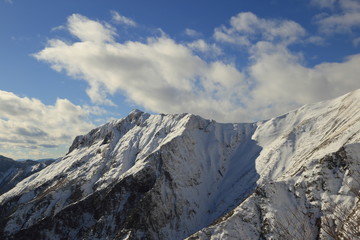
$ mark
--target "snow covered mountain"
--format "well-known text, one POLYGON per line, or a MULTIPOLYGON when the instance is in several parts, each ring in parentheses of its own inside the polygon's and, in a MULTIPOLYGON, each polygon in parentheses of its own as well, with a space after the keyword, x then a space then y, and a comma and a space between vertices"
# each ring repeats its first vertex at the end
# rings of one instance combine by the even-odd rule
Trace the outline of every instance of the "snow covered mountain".
POLYGON ((252 138, 263 148, 256 160, 256 169, 260 177, 258 181, 256 190, 234 209, 211 225, 192 235, 189 239, 237 239, 240 235, 242 239, 360 239, 360 101, 360 89, 334 100, 305 106, 280 117, 274 118, 257 124, 257 128, 252 138))
POLYGON ((333 218, 337 218, 336 211, 331 211, 332 206, 346 207, 354 215, 359 214, 358 190, 360 183, 360 89, 336 99, 305 106, 282 116, 265 121, 254 123, 222 124, 190 114, 166 115, 151 115, 135 110, 125 118, 113 121, 93 130, 86 135, 77 137, 66 155, 49 166, 23 180, 10 190, 0 196, 0 239, 56 239, 184 239, 280 239, 305 239, 325 239, 329 238, 325 224, 330 225, 333 218))
POLYGON ((0 155, 0 195, 6 192, 15 186, 16 184, 32 174, 41 170, 51 163, 53 162, 50 160, 39 162, 30 160, 18 161, 0 155))

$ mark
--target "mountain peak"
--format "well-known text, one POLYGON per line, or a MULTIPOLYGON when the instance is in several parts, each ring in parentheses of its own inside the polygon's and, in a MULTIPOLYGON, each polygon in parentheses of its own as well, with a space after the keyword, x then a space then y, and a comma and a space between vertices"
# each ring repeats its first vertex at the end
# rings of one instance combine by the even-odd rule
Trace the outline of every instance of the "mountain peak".
POLYGON ((141 114, 144 112, 138 109, 134 109, 127 115, 131 116, 129 115, 136 115, 141 114))
POLYGON ((0 205, 5 206, 0 214, 0 237, 22 239, 21 236, 33 236, 38 239, 62 237, 65 233, 70 238, 79 239, 83 238, 182 239, 195 232, 194 239, 206 238, 237 239, 281 238, 267 224, 275 221, 274 217, 285 214, 283 206, 290 208, 295 215, 306 213, 308 224, 315 236, 319 229, 314 223, 323 216, 332 216, 322 210, 326 208, 325 203, 335 198, 353 202, 357 199, 347 192, 346 182, 354 183, 349 169, 359 169, 360 154, 356 149, 360 143, 360 115, 358 108, 360 101, 360 90, 336 99, 308 105, 278 117, 263 122, 226 124, 204 119, 192 114, 167 114, 151 115, 135 109, 127 116, 94 129, 87 134, 76 137, 67 155, 49 166, 25 179, 0 197, 0 205))

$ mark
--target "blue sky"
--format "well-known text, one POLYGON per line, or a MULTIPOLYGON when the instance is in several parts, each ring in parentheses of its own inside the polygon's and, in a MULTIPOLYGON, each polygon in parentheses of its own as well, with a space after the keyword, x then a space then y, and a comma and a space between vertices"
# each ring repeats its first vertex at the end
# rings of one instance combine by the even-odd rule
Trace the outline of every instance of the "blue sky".
POLYGON ((335 97, 359 88, 360 62, 360 1, 356 0, 275 0, 215 1, 211 0, 183 1, 138 1, 106 0, 48 1, 0 0, 0 154, 17 159, 57 157, 65 154, 74 137, 112 119, 124 117, 134 108, 154 113, 173 113, 190 112, 222 122, 247 122, 270 118, 284 113, 302 105, 335 97))

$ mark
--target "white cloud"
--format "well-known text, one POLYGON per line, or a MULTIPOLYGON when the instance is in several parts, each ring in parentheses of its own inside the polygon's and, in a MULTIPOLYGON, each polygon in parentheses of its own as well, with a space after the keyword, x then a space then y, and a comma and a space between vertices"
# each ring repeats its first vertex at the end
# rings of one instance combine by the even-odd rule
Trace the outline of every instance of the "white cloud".
POLYGON ((17 96, 13 93, 0 90, 0 110, 1 114, 0 121, 0 148, 2 152, 9 150, 8 148, 18 151, 22 149, 23 156, 28 153, 23 149, 37 149, 40 145, 49 149, 51 143, 52 148, 65 144, 68 148, 75 135, 84 134, 95 126, 86 118, 93 112, 90 108, 75 105, 66 99, 57 99, 55 105, 46 105, 37 99, 17 96))
POLYGON ((307 38, 307 40, 306 38, 304 42, 306 43, 310 43, 312 44, 322 46, 320 45, 325 45, 326 41, 323 37, 317 36, 311 36, 307 38))
POLYGON ((301 56, 296 56, 287 49, 280 46, 275 46, 270 43, 263 43, 257 47, 258 52, 254 54, 254 62, 249 68, 249 76, 257 85, 251 93, 254 100, 247 103, 250 109, 259 109, 262 117, 267 117, 272 116, 272 113, 279 113, 284 112, 302 105, 335 97, 360 88, 360 83, 357 77, 360 73, 360 69, 357 67, 360 63, 360 54, 349 57, 338 63, 322 63, 310 68, 303 65, 301 56))
POLYGON ((350 56, 345 59, 344 62, 338 63, 323 63, 316 66, 315 70, 320 72, 323 77, 327 79, 329 89, 324 89, 331 93, 332 96, 336 96, 352 90, 358 89, 360 87, 360 83, 358 80, 358 76, 360 76, 360 54, 355 54, 357 55, 350 56))
MULTIPOLYGON (((243 13, 232 18, 230 27, 221 26, 215 32, 222 33, 237 44, 240 36, 249 42, 248 52, 250 61, 240 72, 233 60, 225 62, 218 60, 210 62, 206 61, 194 53, 194 49, 207 51, 212 47, 203 40, 187 44, 180 44, 165 35, 155 38, 149 38, 146 42, 129 41, 122 43, 107 41, 108 37, 99 38, 103 42, 83 40, 82 34, 87 31, 86 21, 95 22, 88 19, 75 31, 71 31, 73 22, 69 21, 69 29, 80 41, 69 43, 59 40, 51 40, 48 46, 34 56, 38 59, 47 62, 57 71, 65 71, 70 77, 84 79, 89 85, 88 94, 93 101, 99 103, 110 103, 109 96, 121 92, 131 101, 151 111, 170 113, 190 112, 221 121, 241 122, 263 119, 282 113, 300 105, 337 96, 360 87, 359 74, 360 55, 356 55, 340 63, 324 63, 312 68, 304 67, 301 55, 292 53, 287 47, 289 43, 294 43, 303 37, 306 31, 296 23, 285 20, 269 20, 261 19, 251 13, 243 13)), ((102 27, 96 27, 101 31, 97 34, 106 34, 102 27)), ((78 16, 81 21, 87 18, 78 16)))
POLYGON ((131 19, 121 15, 117 12, 115 11, 111 11, 112 17, 113 20, 117 23, 118 23, 134 27, 137 25, 135 21, 131 19))
POLYGON ((189 47, 189 48, 195 51, 197 51, 209 54, 213 56, 218 56, 222 54, 222 50, 215 44, 210 44, 206 43, 203 39, 199 39, 199 40, 192 42, 186 45, 189 47))
POLYGON ((81 41, 88 42, 102 43, 105 42, 113 42, 116 34, 114 28, 107 24, 102 24, 99 22, 91 20, 81 15, 77 14, 73 14, 68 18, 68 22, 67 27, 71 34, 79 38, 81 41))
POLYGON ((50 30, 54 32, 57 31, 66 30, 66 26, 61 25, 59 26, 54 27, 50 30))
POLYGON ((338 33, 344 33, 351 32, 352 28, 360 26, 360 12, 358 13, 352 12, 354 13, 345 13, 341 15, 334 15, 328 16, 324 18, 321 18, 318 22, 321 31, 327 34, 338 33))
MULTIPOLYGON (((337 1, 332 1, 331 5, 329 4, 332 11, 328 13, 322 13, 316 16, 315 20, 319 27, 320 31, 326 34, 343 33, 350 33, 355 28, 360 27, 360 1, 356 0, 335 0, 337 1)), ((318 6, 323 7, 321 0, 314 1, 312 2, 316 2, 318 6)))
POLYGON ((225 100, 217 101, 217 97, 226 95, 228 82, 238 81, 238 85, 243 84, 240 73, 235 75, 230 72, 237 72, 236 67, 219 62, 209 64, 193 54, 189 48, 166 37, 150 38, 146 43, 132 42, 109 44, 99 44, 87 42, 78 42, 71 44, 67 44, 59 40, 51 41, 49 46, 34 56, 39 59, 51 63, 53 68, 59 71, 63 70, 73 77, 80 77, 89 83, 88 94, 93 101, 99 103, 106 103, 111 102, 105 96, 121 91, 132 101, 152 111, 173 113, 178 112, 195 112, 208 117, 212 117, 207 108, 213 108, 212 113, 219 118, 225 116, 226 111, 230 111, 230 106, 235 107, 231 102, 227 103, 229 107, 224 107, 220 104, 225 100), (209 75, 209 71, 215 73, 209 75))
POLYGON ((188 36, 195 38, 200 37, 201 35, 201 33, 197 32, 198 31, 192 29, 186 28, 185 30, 185 34, 188 36))
POLYGON ((267 41, 276 42, 287 45, 293 43, 303 37, 307 33, 300 25, 295 22, 287 20, 282 20, 272 19, 268 20, 259 18, 254 14, 250 12, 243 12, 245 13, 240 13, 230 19, 230 27, 221 26, 221 27, 215 29, 214 36, 217 41, 224 42, 234 43, 242 45, 249 46, 255 42, 262 41, 267 41))
POLYGON ((360 9, 360 2, 357 0, 338 0, 340 5, 343 10, 351 12, 352 11, 358 12, 360 9))
MULTIPOLYGON (((242 74, 238 72, 233 65, 219 62, 207 63, 199 57, 193 54, 192 50, 185 45, 179 44, 165 36, 157 38, 151 38, 145 43, 130 41, 123 43, 119 43, 91 41, 80 41, 68 44, 60 40, 50 40, 48 47, 36 54, 36 58, 50 63, 55 70, 64 71, 72 77, 84 79, 89 85, 87 92, 92 101, 104 104, 112 102, 106 96, 122 92, 132 101, 151 111, 172 113, 179 112, 195 112, 206 117, 215 117, 219 119, 225 119, 227 114, 231 109, 236 107, 235 102, 240 101, 241 96, 227 95, 230 87, 237 87, 244 84, 242 74)), ((81 40, 83 39, 82 34, 87 31, 87 24, 82 22, 86 18, 78 16, 83 25, 73 21, 69 21, 69 31, 81 40), (78 31, 72 31, 72 24, 83 27, 83 29, 77 28, 78 31)), ((100 26, 100 32, 105 33, 100 26)), ((87 20, 93 24, 93 20, 87 20)))

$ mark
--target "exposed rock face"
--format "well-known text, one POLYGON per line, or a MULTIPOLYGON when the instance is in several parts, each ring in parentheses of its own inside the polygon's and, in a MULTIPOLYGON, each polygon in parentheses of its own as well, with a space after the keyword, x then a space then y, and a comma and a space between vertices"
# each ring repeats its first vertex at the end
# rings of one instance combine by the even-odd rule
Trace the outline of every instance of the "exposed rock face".
POLYGON ((27 239, 32 236, 36 239, 182 239, 188 237, 192 239, 278 239, 287 235, 303 237, 304 231, 309 239, 328 239, 322 225, 322 219, 335 213, 328 211, 330 203, 341 204, 355 208, 357 199, 356 192, 348 190, 357 188, 356 179, 360 179, 359 173, 360 149, 360 90, 336 99, 306 106, 282 116, 258 123, 232 124, 221 124, 190 114, 168 115, 151 115, 135 110, 125 118, 111 122, 75 139, 66 156, 39 172, 25 179, 9 191, 0 196, 0 239, 27 239), (302 226, 294 224, 289 228, 289 222, 301 219, 302 226))

